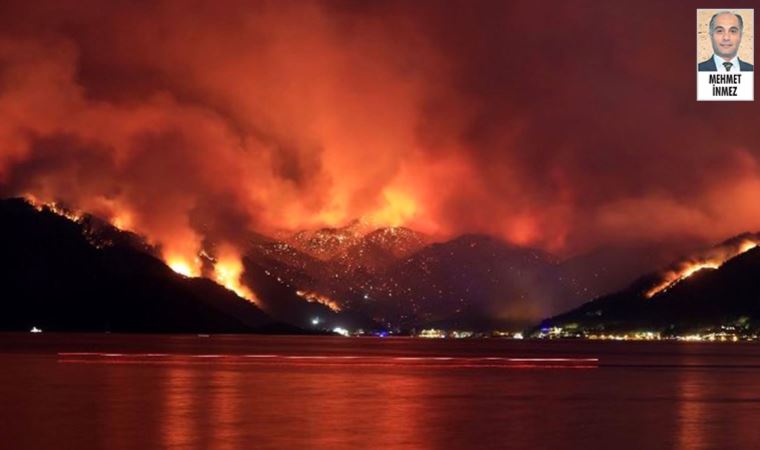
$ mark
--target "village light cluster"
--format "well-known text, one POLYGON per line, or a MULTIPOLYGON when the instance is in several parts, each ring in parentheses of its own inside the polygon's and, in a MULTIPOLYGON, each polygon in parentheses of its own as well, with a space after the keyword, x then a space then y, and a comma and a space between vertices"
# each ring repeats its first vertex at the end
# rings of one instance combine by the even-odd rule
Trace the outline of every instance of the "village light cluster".
POLYGON ((723 325, 717 329, 685 334, 667 334, 657 331, 606 332, 580 331, 576 329, 565 329, 561 327, 552 327, 541 329, 535 338, 542 339, 577 339, 623 341, 658 341, 662 340, 692 342, 727 342, 754 341, 760 338, 756 333, 746 332, 733 325, 723 325))

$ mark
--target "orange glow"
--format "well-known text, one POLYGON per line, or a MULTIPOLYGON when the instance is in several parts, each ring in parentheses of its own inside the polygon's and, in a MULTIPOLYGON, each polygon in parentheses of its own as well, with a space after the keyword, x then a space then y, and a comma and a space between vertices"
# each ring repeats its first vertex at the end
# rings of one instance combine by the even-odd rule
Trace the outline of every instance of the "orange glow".
MULTIPOLYGON (((438 13, 404 12, 403 2, 382 9, 386 16, 363 15, 381 13, 369 7, 344 15, 315 1, 296 9, 282 2, 266 2, 252 10, 209 5, 208 14, 198 15, 176 3, 128 2, 130 7, 106 6, 96 21, 86 6, 66 8, 55 14, 29 14, 29 35, 11 33, 0 42, 4 86, 0 117, 0 177, 8 194, 31 192, 43 200, 55 199, 147 237, 152 245, 173 247, 176 239, 198 250, 204 240, 240 242, 238 233, 338 227, 360 218, 381 226, 405 226, 446 240, 465 233, 487 233, 514 243, 574 254, 614 241, 667 239, 688 230, 702 242, 760 226, 760 181, 752 139, 698 144, 693 152, 681 152, 683 131, 692 128, 691 117, 675 115, 673 127, 640 126, 639 110, 617 102, 612 117, 622 119, 619 124, 597 131, 584 101, 575 101, 575 89, 524 103, 509 88, 535 82, 535 76, 515 83, 495 83, 464 51, 502 45, 497 38, 481 48, 480 19, 461 29, 461 46, 436 38, 438 13), (660 142, 663 148, 647 147, 640 159, 596 159, 587 155, 608 154, 607 143, 620 135, 595 137, 614 130, 644 138, 618 142, 624 155, 634 155, 642 142, 660 142), (715 165, 715 175, 696 189, 691 178, 662 176, 678 171, 686 160, 715 165), (671 192, 691 192, 688 202, 674 201, 671 192), (546 127, 546 111, 559 117, 550 130, 546 127), (125 39, 123 30, 141 30, 140 35, 125 39), (115 68, 129 76, 110 76, 115 68), (194 242, 184 235, 194 230, 194 242)), ((649 105, 648 99, 632 95, 627 101, 649 105)), ((542 71, 545 76, 563 80, 558 71, 542 71)), ((490 58, 498 74, 503 60, 490 58)), ((4 14, 9 22, 24 15, 4 14)))
POLYGON ((758 246, 758 242, 752 241, 743 241, 739 248, 739 252, 738 254, 744 253, 758 246))
POLYGON ((23 195, 23 197, 27 203, 28 203, 36 209, 36 210, 41 212, 43 209, 43 202, 38 199, 37 197, 32 194, 28 193, 27 193, 23 195))
POLYGON ((383 191, 384 204, 380 210, 369 215, 367 220, 380 226, 396 227, 404 225, 412 218, 413 218, 418 211, 417 205, 413 198, 404 192, 390 188, 383 191))
POLYGON ((528 216, 517 216, 509 225, 507 235, 510 241, 520 245, 529 245, 536 241, 539 237, 539 228, 533 218, 528 216))
POLYGON ((186 277, 200 277, 202 274, 202 261, 199 256, 200 250, 196 234, 189 230, 175 229, 174 233, 167 233, 152 241, 151 244, 158 246, 162 249, 162 259, 169 267, 177 273, 186 277))
POLYGON ((57 214, 67 218, 74 222, 78 222, 82 220, 82 214, 78 212, 66 209, 60 207, 54 203, 46 205, 51 211, 57 214))
POLYGON ((258 299, 250 289, 241 283, 240 279, 244 269, 241 258, 231 246, 224 245, 219 248, 219 256, 214 266, 214 279, 220 284, 237 294, 237 295, 258 305, 259 303, 258 299))
MULTIPOLYGON (((615 102, 608 102, 606 89, 577 90, 585 79, 569 57, 569 70, 545 70, 554 48, 574 41, 579 24, 594 15, 578 15, 534 46, 509 46, 520 55, 495 59, 509 40, 483 39, 483 23, 496 16, 506 21, 488 32, 511 34, 525 25, 522 7, 511 11, 499 2, 479 2, 462 18, 460 8, 443 8, 432 2, 383 2, 383 7, 351 7, 345 2, 258 2, 252 7, 205 1, 203 15, 179 2, 100 2, 96 12, 83 1, 64 7, 15 2, 3 16, 9 31, 0 38, 0 190, 6 195, 33 194, 40 205, 53 200, 134 233, 174 271, 188 277, 206 276, 251 301, 274 302, 244 272, 241 255, 257 257, 249 241, 253 235, 289 244, 270 251, 297 271, 319 278, 333 270, 330 258, 350 272, 329 284, 386 277, 386 249, 405 257, 423 246, 469 234, 494 236, 509 244, 547 251, 562 261, 588 254, 590 266, 600 263, 599 278, 555 279, 551 282, 570 286, 561 298, 575 298, 614 285, 616 278, 666 256, 651 254, 607 261, 607 249, 644 247, 663 242, 662 255, 760 227, 760 160, 749 115, 712 117, 706 109, 685 114, 677 108, 650 108, 651 104, 679 105, 681 80, 676 76, 628 77, 643 84, 615 102), (403 227, 425 236, 422 244, 413 235, 380 241, 334 235, 322 247, 292 246, 289 237, 298 232, 347 227, 356 220, 370 228, 403 227), (726 139, 698 125, 741 130, 726 139), (510 70, 510 62, 527 58, 535 70, 510 70), (611 109, 606 117, 588 106, 600 103, 611 109), (300 257, 313 247, 317 261, 300 257), (233 247, 219 255, 219 242, 233 247), (541 86, 557 87, 547 94, 541 86)), ((520 301, 494 294, 494 315, 538 319, 564 303, 550 299, 552 290, 530 277, 508 286, 526 294, 520 301)), ((690 259, 640 289, 649 298, 703 268, 723 264, 723 256, 690 259)), ((349 307, 346 299, 287 270, 288 289, 313 289, 333 296, 335 300, 304 291, 304 300, 349 307)), ((642 60, 616 59, 611 71, 630 75, 631 67, 652 67, 662 52, 640 51, 642 60)), ((388 290, 403 301, 429 302, 390 285, 399 281, 389 275, 388 290)), ((494 266, 492 282, 519 275, 494 266)), ((537 13, 564 14, 574 8, 548 6, 537 13)), ((603 38, 615 43, 621 33, 599 28, 603 38)), ((112 236, 88 219, 95 238, 112 236)), ((131 235, 112 242, 140 241, 131 235)), ((452 282, 458 292, 465 284, 452 282)))
POLYGON ((120 230, 124 231, 133 229, 134 225, 133 219, 130 213, 124 211, 119 213, 118 213, 113 217, 111 221, 112 225, 120 230))
POLYGON ((318 303, 328 307, 328 308, 334 312, 340 312, 342 309, 336 301, 318 293, 313 292, 309 291, 303 291, 299 290, 295 292, 298 296, 304 298, 307 302, 314 303, 318 303))
POLYGON ((645 298, 651 298, 660 293, 666 291, 681 281, 691 276, 695 273, 703 269, 718 269, 727 261, 758 246, 759 242, 753 239, 745 239, 736 246, 729 245, 710 250, 709 254, 699 259, 681 263, 677 269, 673 269, 664 273, 661 281, 645 293, 645 298))
POLYGON ((197 277, 200 271, 193 267, 190 263, 183 259, 178 257, 171 257, 167 259, 167 265, 175 272, 183 276, 188 277, 197 277))
POLYGON ((54 202, 42 202, 32 195, 28 194, 24 197, 26 201, 39 211, 47 210, 53 213, 66 218, 74 222, 80 222, 84 216, 81 212, 65 208, 54 202))
POLYGON ((669 271, 662 281, 645 293, 646 298, 651 298, 657 294, 670 288, 679 282, 689 277, 695 273, 703 269, 718 269, 722 263, 714 261, 710 261, 704 262, 690 264, 678 271, 669 271))
MULTIPOLYGON (((258 300, 254 293, 240 282, 240 277, 243 271, 241 258, 232 246, 221 246, 221 255, 214 265, 214 280, 239 296, 258 305, 258 300)), ((176 273, 188 278, 201 276, 201 260, 196 256, 190 258, 179 255, 174 251, 165 255, 163 259, 168 266, 176 273)), ((53 202, 42 202, 32 195, 26 195, 25 199, 39 211, 48 210, 63 217, 75 222, 80 222, 83 216, 81 213, 64 208, 53 202)), ((122 211, 113 216, 111 222, 113 226, 121 230, 129 230, 134 222, 130 213, 122 211)), ((333 303, 331 309, 340 307, 333 303)))

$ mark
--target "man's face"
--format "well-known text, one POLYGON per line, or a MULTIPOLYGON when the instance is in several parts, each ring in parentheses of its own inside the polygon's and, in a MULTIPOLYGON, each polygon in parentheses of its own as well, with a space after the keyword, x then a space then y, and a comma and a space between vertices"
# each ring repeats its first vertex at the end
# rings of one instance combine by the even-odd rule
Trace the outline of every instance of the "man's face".
POLYGON ((711 36, 713 49, 715 54, 727 60, 731 59, 737 54, 741 40, 741 32, 738 18, 733 14, 727 14, 718 15, 715 20, 715 24, 711 36))

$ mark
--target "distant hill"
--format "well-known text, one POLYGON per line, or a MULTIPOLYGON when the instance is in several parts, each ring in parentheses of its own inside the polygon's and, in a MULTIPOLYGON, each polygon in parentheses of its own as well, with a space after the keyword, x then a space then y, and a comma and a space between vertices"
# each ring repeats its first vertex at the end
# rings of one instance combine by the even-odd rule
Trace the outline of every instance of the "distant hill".
POLYGON ((246 251, 246 279, 255 291, 278 293, 264 297, 264 301, 273 301, 268 308, 277 317, 301 324, 312 314, 313 306, 305 307, 295 293, 299 291, 316 294, 330 300, 344 311, 369 318, 390 328, 412 329, 433 324, 440 327, 483 329, 493 326, 499 328, 534 323, 541 318, 576 306, 585 300, 619 289, 634 275, 672 259, 675 249, 686 248, 686 244, 632 244, 626 247, 602 248, 563 261, 541 250, 511 245, 491 236, 474 234, 463 235, 444 242, 431 243, 428 237, 404 227, 367 229, 366 225, 356 221, 343 228, 330 228, 279 235, 277 239, 254 234, 246 251))
POLYGON ((0 330, 28 331, 32 326, 51 331, 179 332, 246 332, 282 328, 272 324, 272 320, 254 305, 210 280, 184 277, 175 273, 151 253, 151 249, 135 235, 122 232, 96 219, 87 217, 75 222, 43 208, 39 211, 21 199, 0 200, 0 278, 0 330))
POLYGON ((399 260, 407 257, 427 246, 427 238, 423 235, 405 227, 390 227, 377 229, 356 240, 353 244, 332 258, 333 263, 348 265, 374 272, 385 268, 399 260))
POLYGON ((335 327, 406 330, 429 326, 466 329, 511 328, 531 323, 614 289, 644 264, 661 263, 660 256, 646 248, 602 249, 563 261, 541 250, 516 246, 490 236, 473 234, 460 236, 444 242, 430 243, 426 236, 404 227, 372 229, 358 221, 341 228, 303 231, 274 238, 251 232, 244 252, 242 282, 255 292, 265 312, 210 280, 186 278, 171 271, 159 258, 160 251, 135 234, 121 231, 89 214, 66 218, 66 211, 37 210, 23 200, 0 200, 0 242, 7 251, 2 257, 0 281, 4 287, 0 306, 10 311, 0 319, 0 329, 28 330, 32 326, 50 329, 133 331, 243 331, 272 329, 271 321, 288 323, 310 331, 330 330, 335 327))
POLYGON ((640 278, 623 290, 597 298, 577 308, 544 321, 540 327, 557 327, 588 332, 649 330, 674 333, 731 326, 760 329, 760 247, 755 246, 760 239, 757 234, 745 234, 727 241, 698 255, 676 262, 661 271, 648 274, 640 278))
POLYGON ((362 237, 370 231, 368 225, 358 220, 355 220, 345 227, 333 228, 323 228, 315 230, 303 230, 283 239, 288 244, 303 252, 322 260, 328 260, 340 254, 350 247, 359 243, 362 237))
MULTIPOLYGON (((467 328, 482 328, 489 324, 529 323, 547 312, 558 311, 581 300, 589 293, 589 289, 580 289, 574 277, 563 275, 571 265, 560 264, 555 257, 539 250, 509 245, 498 239, 483 235, 464 235, 445 242, 428 244, 424 236, 405 227, 379 229, 350 239, 351 243, 336 253, 333 239, 324 239, 334 253, 331 259, 320 259, 327 251, 299 248, 289 243, 260 237, 252 240, 247 255, 246 274, 250 284, 255 282, 254 290, 260 292, 268 279, 259 275, 256 282, 250 277, 258 273, 268 274, 270 285, 274 279, 282 286, 263 290, 271 293, 287 288, 318 293, 333 300, 342 308, 390 326, 410 329, 431 323, 467 328)), ((281 292, 275 296, 280 304, 288 296, 281 292)), ((335 237, 337 231, 333 230, 326 235, 335 237)))

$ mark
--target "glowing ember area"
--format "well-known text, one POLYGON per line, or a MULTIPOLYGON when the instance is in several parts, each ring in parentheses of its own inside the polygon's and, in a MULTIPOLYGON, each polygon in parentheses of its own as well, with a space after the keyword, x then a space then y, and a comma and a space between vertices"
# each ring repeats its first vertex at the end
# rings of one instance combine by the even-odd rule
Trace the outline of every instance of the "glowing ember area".
MULTIPOLYGON (((213 279, 239 296, 254 303, 258 304, 258 300, 254 293, 240 282, 240 277, 243 271, 241 259, 233 247, 229 246, 221 246, 222 256, 217 259, 210 258, 206 252, 202 250, 200 254, 205 256, 214 263, 213 279)), ((189 278, 201 276, 202 260, 197 256, 190 258, 176 255, 176 252, 167 252, 163 258, 164 262, 176 273, 189 278)), ((42 202, 32 195, 25 195, 26 201, 39 211, 49 211, 74 222, 81 223, 83 217, 82 213, 65 208, 54 202, 42 202)), ((111 217, 111 224, 121 230, 128 230, 132 228, 133 218, 128 212, 122 212, 111 217)))
POLYGON ((237 294, 237 295, 258 305, 259 303, 258 299, 252 291, 241 283, 240 279, 243 272, 243 266, 240 258, 231 247, 222 247, 222 251, 214 266, 214 279, 220 284, 237 294))
POLYGON ((296 294, 311 303, 318 303, 328 307, 328 308, 334 312, 340 312, 342 308, 341 308, 337 302, 323 295, 313 292, 309 291, 305 291, 297 290, 296 294))
MULTIPOLYGON (((258 305, 258 299, 252 291, 241 283, 240 278, 243 271, 243 266, 239 256, 236 255, 231 249, 225 247, 225 252, 217 259, 210 259, 213 264, 213 280, 228 289, 234 292, 239 296, 258 305)), ((194 258, 192 264, 185 259, 178 257, 169 257, 166 260, 168 266, 177 273, 186 277, 197 277, 201 276, 201 262, 200 258, 194 258)))
POLYGON ((186 277, 195 277, 199 276, 200 271, 195 269, 191 264, 184 260, 180 258, 169 258, 166 262, 169 267, 175 272, 186 277))
POLYGON ((760 242, 757 238, 742 240, 738 245, 734 244, 726 244, 711 250, 708 254, 696 261, 691 261, 679 264, 677 269, 668 270, 664 275, 661 281, 645 293, 645 298, 651 298, 658 294, 666 291, 674 286, 683 280, 704 269, 718 269, 727 261, 758 246, 760 242))
POLYGON ((123 212, 122 213, 115 215, 111 220, 112 225, 120 230, 125 231, 132 230, 133 226, 133 221, 132 217, 129 213, 123 212))
POLYGON ((645 293, 646 298, 651 298, 661 292, 663 292, 702 269, 715 269, 719 268, 721 264, 714 262, 702 262, 688 265, 679 271, 669 271, 665 278, 658 284, 645 293))
POLYGON ((81 213, 61 206, 55 202, 41 202, 31 195, 27 195, 25 198, 27 202, 40 212, 46 210, 75 222, 80 222, 84 215, 81 213))
POLYGON ((743 253, 752 249, 760 245, 760 242, 750 241, 745 241, 740 245, 739 250, 739 254, 743 253))
POLYGON ((54 203, 50 204, 47 204, 46 207, 53 212, 61 216, 65 217, 74 222, 79 222, 82 220, 82 216, 80 213, 63 208, 54 203))
MULTIPOLYGON (((597 8, 590 14, 573 2, 358 2, 326 0, 295 2, 203 2, 195 9, 180 1, 65 2, 9 0, 0 4, 0 199, 28 195, 41 207, 81 223, 94 246, 138 242, 184 277, 209 277, 252 301, 277 302, 244 271, 243 257, 272 271, 288 293, 301 288, 303 299, 333 308, 379 308, 386 301, 418 318, 427 307, 446 309, 451 301, 504 315, 547 315, 574 299, 597 294, 691 249, 760 227, 760 129, 753 114, 715 114, 711 108, 683 107, 684 78, 641 69, 677 63, 659 44, 692 36, 694 20, 666 20, 683 16, 682 7, 665 1, 664 12, 645 16, 661 34, 654 40, 637 3, 597 8), (545 271, 559 287, 539 286, 539 279, 489 250, 465 252, 455 244, 462 235, 496 237, 505 256, 517 247, 551 253, 562 267, 545 271), (560 48, 584 53, 591 48, 606 67, 601 82, 583 58, 557 54, 560 48), (283 260, 277 269, 254 259, 258 251, 283 260), (404 274, 420 273, 441 282, 427 286, 404 274), (407 271, 399 261, 429 247, 432 252, 411 260, 407 271), (432 244, 453 242, 449 260, 432 244), (552 25, 540 34, 528 16, 552 25), (103 221, 134 235, 115 234, 103 221), (507 286, 526 295, 500 295, 507 286), (536 36, 526 43, 514 36, 536 36), (657 244, 658 252, 640 252, 657 244)), ((640 289, 649 298, 704 267, 720 266, 730 255, 686 258, 640 289)), ((544 260, 524 263, 538 271, 544 260)))
MULTIPOLYGON (((383 7, 358 7, 350 2, 263 2, 231 8, 219 2, 205 2, 203 15, 182 6, 182 2, 101 2, 96 10, 78 2, 61 9, 51 0, 3 2, 3 36, 0 40, 0 189, 5 197, 31 193, 42 199, 54 199, 146 237, 151 244, 165 248, 177 234, 194 234, 196 251, 205 242, 241 242, 239 234, 341 227, 360 218, 378 227, 403 226, 441 240, 471 233, 494 235, 512 243, 573 255, 611 244, 662 241, 688 233, 703 243, 760 227, 758 155, 751 115, 715 118, 700 109, 694 116, 666 108, 645 114, 652 102, 679 103, 683 81, 675 77, 640 77, 630 68, 660 65, 661 52, 635 51, 609 65, 610 78, 647 95, 629 95, 610 105, 608 90, 616 91, 615 83, 588 90, 586 67, 577 57, 553 61, 557 48, 582 48, 587 39, 578 31, 599 24, 597 15, 579 14, 570 3, 535 5, 535 17, 552 17, 552 32, 533 44, 511 47, 509 57, 499 57, 514 34, 534 31, 521 19, 527 12, 509 2, 476 2, 463 11, 434 2, 381 2, 383 7), (693 133, 695 123, 714 120, 715 129, 733 127, 742 131, 728 140, 716 133, 693 133), (522 60, 541 61, 525 71, 515 64, 522 60), (134 39, 125 39, 124 30, 141 30, 134 39), (559 90, 546 96, 547 84, 559 90), (483 27, 496 17, 499 26, 483 27)), ((621 36, 614 24, 622 18, 638 17, 633 5, 602 13, 604 26, 596 29, 607 50, 625 48, 631 42, 649 42, 647 31, 628 22, 632 35, 621 36)), ((683 30, 668 28, 669 39, 685 35, 683 30)))
POLYGON ((414 217, 417 212, 416 202, 411 197, 405 193, 397 190, 388 189, 383 192, 384 206, 380 210, 370 215, 367 219, 369 222, 383 226, 397 227, 406 224, 414 217))

